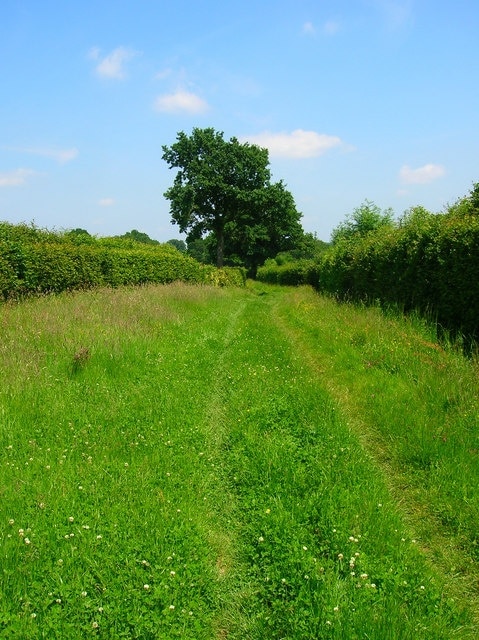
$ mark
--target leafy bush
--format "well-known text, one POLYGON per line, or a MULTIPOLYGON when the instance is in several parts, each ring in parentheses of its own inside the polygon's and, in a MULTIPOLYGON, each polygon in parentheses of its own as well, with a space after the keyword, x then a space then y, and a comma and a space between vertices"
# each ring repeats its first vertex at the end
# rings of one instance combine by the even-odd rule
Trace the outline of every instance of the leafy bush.
POLYGON ((413 309, 433 317, 441 328, 477 339, 479 335, 479 216, 463 199, 459 205, 455 205, 446 214, 432 215, 420 207, 410 210, 396 226, 383 226, 363 236, 343 237, 320 260, 315 287, 343 299, 370 301, 398 305, 406 311, 413 309))
POLYGON ((168 283, 178 280, 197 283, 207 283, 221 286, 230 285, 245 285, 245 273, 243 269, 226 268, 218 271, 215 267, 202 265, 189 256, 180 252, 170 244, 150 244, 140 243, 129 237, 106 238, 98 239, 85 233, 70 232, 56 233, 38 230, 33 226, 0 223, 0 293, 4 298, 28 294, 54 292, 103 286, 138 285, 148 283, 168 283))
POLYGON ((257 279, 263 282, 285 285, 293 285, 312 284, 316 279, 314 274, 316 273, 315 268, 316 263, 312 260, 301 260, 288 262, 278 265, 275 260, 268 260, 263 267, 258 268, 257 279))

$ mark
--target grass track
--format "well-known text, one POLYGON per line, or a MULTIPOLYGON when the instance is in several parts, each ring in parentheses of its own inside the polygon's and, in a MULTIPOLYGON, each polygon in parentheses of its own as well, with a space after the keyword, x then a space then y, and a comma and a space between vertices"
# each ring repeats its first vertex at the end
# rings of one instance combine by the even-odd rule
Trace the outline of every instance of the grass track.
MULTIPOLYGON (((461 508, 461 528, 442 518, 439 534, 425 505, 436 485, 425 482, 424 456, 437 454, 396 437, 404 426, 391 409, 392 399, 425 374, 406 349, 423 348, 422 356, 452 365, 458 358, 422 344, 426 338, 410 329, 369 315, 345 316, 344 308, 316 297, 309 289, 290 290, 263 286, 245 291, 172 286, 62 296, 0 309, 2 323, 0 413, 0 536, 2 548, 0 631, 7 638, 224 638, 235 639, 304 638, 436 639, 478 637, 473 616, 476 602, 474 557, 466 550, 477 496, 470 495, 471 509, 461 508), (390 407, 390 429, 378 429, 390 407), (445 561, 453 551, 455 571, 445 561)), ((450 440, 455 413, 467 413, 470 427, 475 406, 449 390, 450 405, 440 403, 449 418, 450 440)), ((424 410, 425 381, 417 400, 411 394, 403 413, 434 411, 436 395, 424 410)), ((444 513, 453 508, 442 478, 444 513)))

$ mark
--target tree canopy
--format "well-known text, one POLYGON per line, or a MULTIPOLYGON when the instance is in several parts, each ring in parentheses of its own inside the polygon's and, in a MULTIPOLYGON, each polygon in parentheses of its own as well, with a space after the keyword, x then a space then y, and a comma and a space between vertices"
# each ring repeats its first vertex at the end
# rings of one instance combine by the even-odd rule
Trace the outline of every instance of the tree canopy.
POLYGON ((365 200, 359 207, 355 208, 351 214, 332 231, 331 238, 331 242, 335 244, 343 239, 348 239, 363 236, 384 226, 393 226, 394 222, 393 210, 389 208, 383 211, 372 201, 365 200))
POLYGON ((267 149, 247 143, 241 143, 234 137, 228 141, 224 139, 223 133, 210 128, 202 129, 194 128, 190 137, 183 132, 177 133, 177 141, 169 147, 163 146, 163 158, 171 168, 178 168, 173 184, 164 194, 170 202, 170 211, 173 223, 178 224, 181 232, 186 232, 188 245, 193 241, 208 236, 214 240, 217 266, 222 266, 226 262, 243 264, 254 272, 257 266, 280 251, 289 249, 303 232, 299 222, 301 215, 296 209, 293 197, 286 189, 283 182, 272 183, 267 149))

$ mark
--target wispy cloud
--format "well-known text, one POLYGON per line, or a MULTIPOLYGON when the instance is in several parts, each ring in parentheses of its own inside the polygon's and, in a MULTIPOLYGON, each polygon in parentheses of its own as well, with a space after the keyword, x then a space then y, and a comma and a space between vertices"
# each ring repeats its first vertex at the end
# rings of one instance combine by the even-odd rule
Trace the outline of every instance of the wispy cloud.
POLYGON ((100 49, 96 47, 92 48, 89 53, 89 58, 97 62, 95 69, 97 75, 102 77, 122 80, 126 78, 126 71, 125 67, 127 62, 138 55, 140 53, 132 49, 122 46, 115 49, 105 56, 101 56, 100 49))
POLYGON ((41 156, 51 159, 61 164, 67 163, 75 159, 80 154, 77 148, 64 149, 52 148, 38 148, 34 147, 32 148, 28 147, 26 148, 12 148, 10 149, 22 153, 41 156))
POLYGON ((336 21, 332 20, 328 20, 323 24, 322 29, 323 34, 330 36, 334 35, 338 32, 340 28, 340 24, 336 21))
POLYGON ((205 113, 209 108, 207 102, 197 95, 193 93, 183 90, 179 90, 173 93, 160 96, 155 100, 155 109, 160 112, 175 113, 181 113, 183 112, 193 114, 205 113))
POLYGON ((243 137, 243 140, 259 146, 267 148, 272 156, 278 157, 295 158, 307 158, 320 156, 334 148, 343 144, 339 137, 322 134, 312 131, 306 131, 298 128, 290 133, 285 132, 273 133, 268 131, 258 134, 243 137))
POLYGON ((98 202, 99 206, 104 207, 110 207, 114 205, 115 204, 115 200, 113 198, 109 197, 104 197, 106 198, 101 198, 98 202))
POLYGON ((303 34, 308 35, 313 35, 317 32, 313 23, 309 21, 308 21, 303 24, 302 29, 303 34))
POLYGON ((446 172, 444 166, 430 163, 418 168, 414 169, 407 165, 402 166, 399 173, 400 179, 404 184, 426 184, 431 182, 444 176, 446 172))
POLYGON ((0 188, 7 187, 21 186, 26 183, 28 177, 37 173, 32 170, 21 168, 12 171, 0 173, 0 188))
POLYGON ((387 27, 393 30, 400 29, 410 21, 412 17, 412 0, 372 0, 374 5, 381 11, 385 20, 387 27))

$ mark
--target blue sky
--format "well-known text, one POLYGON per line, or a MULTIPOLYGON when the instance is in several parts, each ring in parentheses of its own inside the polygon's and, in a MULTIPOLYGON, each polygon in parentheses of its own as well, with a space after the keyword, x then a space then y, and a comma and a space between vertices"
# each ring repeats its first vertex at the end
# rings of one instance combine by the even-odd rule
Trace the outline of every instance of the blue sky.
POLYGON ((162 159, 162 145, 172 145, 179 130, 189 134, 193 127, 208 127, 268 148, 274 181, 282 179, 294 197, 305 229, 328 241, 331 230, 367 198, 400 216, 407 208, 419 204, 436 213, 468 192, 479 179, 479 3, 475 0, 245 0, 239 1, 193 0, 2 0, 0 11, 0 220, 31 223, 51 229, 83 228, 98 236, 122 234, 135 228, 161 241, 181 237, 177 227, 170 224, 169 203, 163 196, 175 176, 162 159))

